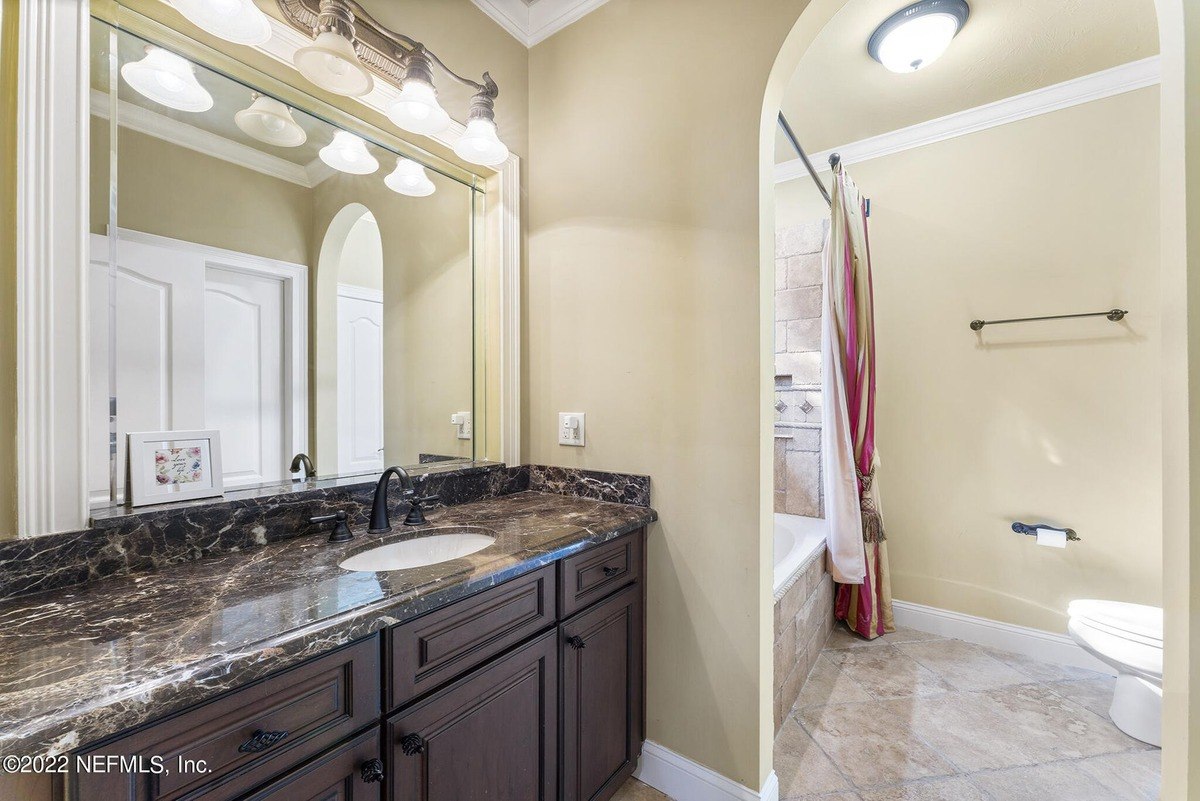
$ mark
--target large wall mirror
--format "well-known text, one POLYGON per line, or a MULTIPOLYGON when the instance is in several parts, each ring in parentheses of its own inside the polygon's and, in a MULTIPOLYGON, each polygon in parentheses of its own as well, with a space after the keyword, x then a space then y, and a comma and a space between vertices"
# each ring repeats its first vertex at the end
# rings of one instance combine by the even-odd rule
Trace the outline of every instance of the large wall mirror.
POLYGON ((130 432, 219 430, 222 478, 226 490, 290 481, 308 471, 298 454, 309 455, 320 477, 369 474, 392 464, 410 465, 486 458, 480 436, 486 422, 477 385, 484 202, 481 179, 373 133, 370 128, 333 124, 316 99, 306 106, 283 103, 239 70, 237 78, 135 33, 94 18, 90 23, 90 145, 87 328, 87 495, 92 509, 126 501, 126 437, 130 432))

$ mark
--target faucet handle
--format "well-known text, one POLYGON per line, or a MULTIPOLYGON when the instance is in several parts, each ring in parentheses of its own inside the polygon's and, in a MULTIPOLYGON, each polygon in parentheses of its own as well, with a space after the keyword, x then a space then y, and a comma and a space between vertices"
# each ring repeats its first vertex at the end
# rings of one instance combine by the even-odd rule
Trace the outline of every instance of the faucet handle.
POLYGON ((338 510, 335 514, 309 517, 309 524, 322 524, 327 522, 334 521, 334 526, 328 540, 331 543, 339 543, 351 541, 355 538, 349 526, 347 513, 343 510, 338 510))
POLYGON ((409 510, 403 525, 413 526, 426 524, 427 520, 421 507, 421 503, 434 503, 441 499, 439 495, 431 495, 422 497, 418 496, 411 497, 409 510))

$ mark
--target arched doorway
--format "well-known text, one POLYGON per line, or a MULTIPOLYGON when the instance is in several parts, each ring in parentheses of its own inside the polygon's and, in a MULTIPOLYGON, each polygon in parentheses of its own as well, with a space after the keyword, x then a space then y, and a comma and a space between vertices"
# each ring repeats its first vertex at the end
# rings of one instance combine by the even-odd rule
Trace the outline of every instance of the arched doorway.
MULTIPOLYGON (((1164 712, 1163 798, 1185 798, 1200 776, 1200 754, 1194 738, 1187 737, 1200 714, 1200 701, 1190 691, 1196 669, 1192 656, 1194 605, 1191 601, 1194 575, 1200 574, 1200 565, 1190 544, 1193 523, 1190 510, 1196 491, 1189 484, 1189 450, 1195 451, 1196 434, 1181 434, 1194 410, 1194 401, 1189 395, 1188 382, 1200 369, 1193 349, 1188 348, 1188 223, 1197 224, 1200 214, 1188 205, 1186 162, 1190 135, 1192 152, 1197 148, 1195 133, 1187 131, 1185 84, 1196 81, 1198 70, 1185 66, 1185 41, 1190 23, 1193 37, 1197 28, 1196 16, 1179 0, 1156 0, 1162 57, 1160 197, 1161 207, 1161 277, 1163 348, 1162 378, 1163 442, 1163 601, 1166 617, 1164 712)), ((805 10, 782 47, 768 77, 760 129, 761 251, 760 277, 764 302, 774 282, 773 245, 774 240, 773 145, 777 111, 782 103, 784 85, 817 33, 844 4, 841 0, 814 0, 805 10)), ((771 463, 766 451, 773 448, 770 426, 764 426, 760 438, 764 463, 771 463)), ((771 310, 763 306, 763 327, 771 325, 771 310)), ((764 363, 764 380, 774 366, 764 363)))
POLYGON ((320 244, 315 297, 315 434, 317 462, 319 473, 344 475, 382 470, 384 457, 383 392, 383 270, 382 241, 375 216, 364 204, 351 203, 336 212, 320 244))

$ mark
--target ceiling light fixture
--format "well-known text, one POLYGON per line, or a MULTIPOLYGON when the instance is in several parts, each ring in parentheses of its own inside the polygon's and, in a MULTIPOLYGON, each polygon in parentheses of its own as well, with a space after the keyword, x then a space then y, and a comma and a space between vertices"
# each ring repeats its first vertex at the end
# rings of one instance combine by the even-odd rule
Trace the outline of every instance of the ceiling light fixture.
POLYGON ((227 41, 250 46, 265 44, 271 37, 270 23, 266 15, 250 0, 170 0, 170 4, 192 23, 211 34, 227 41))
POLYGON ((868 41, 868 53, 889 70, 898 73, 910 73, 926 67, 940 57, 966 22, 971 11, 966 0, 921 0, 893 14, 878 27, 868 41))
POLYGON ((465 133, 453 147, 460 157, 474 164, 496 166, 508 159, 509 151, 499 138, 495 122, 494 102, 499 93, 498 86, 485 71, 482 84, 457 74, 421 43, 406 35, 389 30, 369 15, 357 0, 276 0, 285 20, 298 30, 315 37, 314 45, 297 51, 293 63, 307 78, 323 88, 346 95, 365 94, 372 86, 358 79, 360 71, 370 81, 373 73, 401 90, 387 110, 388 117, 395 125, 409 132, 435 137, 451 126, 451 118, 439 103, 433 76, 434 65, 455 81, 474 90, 465 133))
POLYGON ((197 82, 192 64, 175 53, 156 47, 146 46, 145 57, 139 61, 125 63, 120 70, 121 76, 131 87, 145 97, 157 103, 177 110, 189 112, 201 112, 209 110, 214 104, 212 96, 197 82))
POLYGON ((342 172, 355 175, 364 175, 376 172, 379 168, 379 163, 368 151, 363 139, 347 131, 340 130, 335 133, 333 140, 319 151, 319 158, 329 166, 342 172))
POLYGON ((403 157, 398 157, 395 170, 384 178, 384 182, 389 189, 401 194, 414 197, 425 197, 433 194, 436 188, 428 176, 423 166, 417 162, 403 157))
POLYGON ((235 115, 235 122, 242 131, 256 140, 272 145, 284 147, 294 147, 304 144, 307 139, 307 134, 293 118, 288 107, 277 99, 254 92, 251 96, 253 101, 250 107, 238 111, 235 115))

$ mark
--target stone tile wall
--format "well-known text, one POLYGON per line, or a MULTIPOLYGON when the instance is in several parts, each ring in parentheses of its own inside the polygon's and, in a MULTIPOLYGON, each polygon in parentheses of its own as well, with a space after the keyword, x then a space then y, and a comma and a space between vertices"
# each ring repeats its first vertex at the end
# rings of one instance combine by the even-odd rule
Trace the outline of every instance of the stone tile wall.
POLYGON ((834 625, 834 588, 832 577, 824 570, 826 549, 823 545, 801 570, 794 582, 775 603, 774 680, 774 717, 776 734, 794 704, 834 625))
POLYGON ((824 237, 824 222, 820 220, 776 231, 775 349, 776 416, 775 437, 775 511, 812 517, 823 517, 822 491, 820 471, 821 373, 821 253, 824 237))

